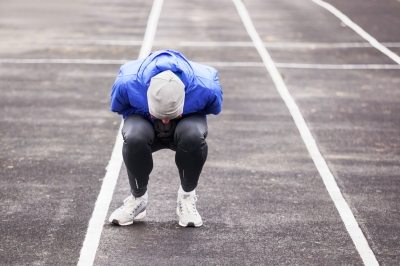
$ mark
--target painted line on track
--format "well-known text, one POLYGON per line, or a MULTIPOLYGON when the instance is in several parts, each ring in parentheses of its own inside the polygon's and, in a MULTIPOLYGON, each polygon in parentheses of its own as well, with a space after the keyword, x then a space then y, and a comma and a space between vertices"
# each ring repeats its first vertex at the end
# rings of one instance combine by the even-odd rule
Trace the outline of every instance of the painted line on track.
POLYGON ((324 70, 322 69, 331 70, 367 70, 394 69, 392 70, 400 69, 400 65, 392 64, 308 64, 286 63, 275 63, 275 66, 279 68, 305 69, 319 69, 324 70))
MULTIPOLYGON (((124 122, 122 121, 117 135, 115 145, 108 165, 106 169, 106 174, 103 180, 102 186, 95 204, 91 219, 90 219, 85 239, 80 253, 80 257, 78 262, 78 266, 89 266, 93 265, 107 213, 109 208, 120 171, 123 160, 122 155, 122 151, 123 141, 122 136, 120 133, 124 122)), ((154 0, 149 17, 143 43, 138 58, 142 58, 149 54, 153 44, 158 22, 162 8, 163 0, 154 0)))
MULTIPOLYGON (((390 69, 395 70, 400 69, 400 65, 392 64, 309 64, 287 63, 274 63, 277 68, 303 69, 309 69, 332 70, 375 70, 386 69, 386 70, 390 69)), ((265 67, 265 64, 262 62, 199 62, 199 63, 216 67, 265 67)))
MULTIPOLYGON (((104 40, 106 39, 100 40, 95 40, 75 39, 54 39, 56 40, 52 40, 46 44, 68 45, 93 45, 114 46, 142 46, 143 42, 144 41, 124 40, 104 40)), ((39 43, 39 45, 41 44, 43 43, 39 43)))
MULTIPOLYGON (((310 64, 288 63, 275 63, 275 66, 279 68, 301 69, 342 70, 378 70, 382 69, 391 70, 395 70, 400 69, 400 65, 394 64, 310 64)), ((0 59, 0 64, 69 64, 91 64, 98 65, 102 64, 107 65, 121 65, 132 60, 124 60, 80 59, 0 59)), ((199 62, 199 63, 216 67, 265 67, 265 64, 262 62, 199 62)))
POLYGON ((374 254, 370 248, 367 241, 347 203, 343 197, 334 177, 321 154, 311 133, 297 105, 288 90, 275 65, 264 45, 253 24, 245 6, 240 0, 232 0, 236 7, 246 29, 251 38, 275 84, 277 89, 289 110, 313 161, 320 174, 328 192, 338 211, 351 238, 365 265, 370 266, 375 265, 379 265, 374 254))
MULTIPOLYGON (((322 49, 345 48, 369 48, 374 47, 368 42, 338 43, 300 43, 296 42, 292 43, 288 42, 263 42, 266 48, 283 48, 306 49, 322 49)), ((37 43, 38 42, 30 42, 30 45, 44 46, 45 45, 82 45, 124 46, 142 46, 143 41, 125 40, 96 40, 74 39, 58 39, 50 41, 37 43)), ((171 46, 194 47, 254 47, 252 42, 229 41, 225 42, 207 42, 185 41, 178 42, 174 41, 160 41, 154 42, 153 46, 171 46)), ((400 42, 383 42, 382 45, 386 47, 396 48, 400 48, 400 42)))
MULTIPOLYGON (((366 42, 346 43, 291 43, 269 42, 262 42, 266 48, 293 48, 306 49, 341 48, 369 48, 374 47, 370 43, 366 42)), ((179 43, 179 46, 188 47, 254 47, 254 44, 251 42, 198 42, 184 41, 179 43)), ((400 43, 381 43, 388 47, 393 47, 395 48, 400 47, 400 43)))
POLYGON ((312 1, 318 5, 326 9, 341 20, 345 24, 352 29, 363 38, 368 41, 371 45, 386 55, 398 64, 400 65, 400 57, 379 42, 373 37, 356 24, 345 15, 333 6, 323 1, 319 0, 310 0, 312 1))
POLYGON ((19 64, 97 64, 95 65, 99 64, 112 65, 114 64, 121 65, 131 60, 119 60, 97 59, 22 59, 14 58, 16 59, 11 58, 7 59, 8 58, 4 59, 0 59, 0 64, 2 63, 19 64))

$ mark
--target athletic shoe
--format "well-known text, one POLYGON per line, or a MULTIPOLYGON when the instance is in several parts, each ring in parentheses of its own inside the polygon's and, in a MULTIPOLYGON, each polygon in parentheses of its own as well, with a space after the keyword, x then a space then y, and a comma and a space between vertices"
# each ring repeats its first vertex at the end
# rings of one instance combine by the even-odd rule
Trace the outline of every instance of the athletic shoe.
POLYGON ((202 219, 196 208, 197 195, 178 195, 177 204, 177 214, 179 217, 179 225, 185 227, 198 227, 202 226, 202 219))
POLYGON ((124 200, 124 205, 119 208, 112 213, 109 219, 109 222, 114 224, 123 226, 132 224, 134 220, 139 220, 144 218, 146 214, 146 202, 141 199, 140 197, 136 198, 132 195, 131 195, 124 200))

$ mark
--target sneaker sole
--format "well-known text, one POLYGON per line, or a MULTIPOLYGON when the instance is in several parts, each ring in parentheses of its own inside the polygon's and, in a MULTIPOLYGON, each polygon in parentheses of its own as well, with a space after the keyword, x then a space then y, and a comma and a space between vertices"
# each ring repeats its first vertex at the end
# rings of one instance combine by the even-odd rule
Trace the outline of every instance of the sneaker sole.
POLYGON ((201 227, 203 223, 197 224, 197 225, 192 222, 189 222, 189 223, 185 225, 183 222, 182 224, 179 220, 179 225, 183 227, 201 227))
POLYGON ((144 210, 144 211, 140 213, 132 220, 125 223, 120 223, 118 220, 114 219, 113 219, 111 223, 116 225, 123 226, 129 225, 133 224, 134 221, 137 221, 143 219, 146 215, 146 210, 144 210))
MULTIPOLYGON (((190 222, 186 224, 185 224, 180 221, 179 220, 179 225, 183 227, 201 227, 203 224, 201 220, 201 223, 197 224, 192 223, 194 222, 190 222)), ((179 217, 179 212, 177 208, 176 212, 179 217)))

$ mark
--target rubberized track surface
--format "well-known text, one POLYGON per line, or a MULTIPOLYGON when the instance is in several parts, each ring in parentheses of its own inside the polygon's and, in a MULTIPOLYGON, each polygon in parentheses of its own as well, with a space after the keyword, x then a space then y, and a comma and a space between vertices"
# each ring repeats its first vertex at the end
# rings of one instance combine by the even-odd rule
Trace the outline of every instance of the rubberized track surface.
MULTIPOLYGON (((105 221, 93 265, 374 265, 363 261, 331 198, 290 114, 251 40, 233 1, 176 1, 164 0, 152 50, 171 49, 180 51, 190 60, 208 63, 217 67, 224 92, 224 109, 220 116, 209 116, 209 156, 196 191, 200 195, 197 206, 205 225, 196 229, 179 227, 175 213, 176 195, 179 182, 172 151, 154 153, 155 167, 150 177, 148 215, 143 221, 127 227, 112 226, 105 221)), ((109 111, 109 92, 121 63, 138 57, 153 2, 146 1, 90 1, 8 0, 0 2, 0 234, 0 265, 76 265, 115 141, 121 118, 109 111), (48 59, 64 59, 63 63, 56 63, 48 59)), ((400 72, 395 62, 370 45, 361 37, 328 11, 310 0, 288 1, 265 1, 245 0, 244 4, 258 34, 277 66, 292 63, 292 67, 278 67, 279 72, 305 120, 343 195, 380 265, 400 265, 400 72), (367 67, 373 64, 379 69, 322 69, 324 65, 367 67)), ((400 2, 393 0, 378 1, 366 0, 330 0, 329 2, 372 36, 399 55, 400 49, 400 2)), ((129 191, 126 169, 122 167, 107 214, 119 207, 129 191)))

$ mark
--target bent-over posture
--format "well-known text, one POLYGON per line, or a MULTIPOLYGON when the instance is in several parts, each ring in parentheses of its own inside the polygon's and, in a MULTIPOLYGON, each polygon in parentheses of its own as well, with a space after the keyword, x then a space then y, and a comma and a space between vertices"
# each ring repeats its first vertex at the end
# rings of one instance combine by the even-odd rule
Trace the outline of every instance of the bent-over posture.
POLYGON ((217 72, 214 68, 189 61, 178 52, 170 50, 163 50, 152 53, 145 58, 127 63, 122 66, 112 89, 111 98, 111 110, 123 116, 124 122, 122 130, 123 140, 123 157, 127 170, 132 195, 125 199, 123 206, 114 211, 109 218, 110 223, 121 225, 128 225, 145 217, 148 198, 147 186, 153 166, 152 152, 167 148, 175 151, 175 160, 179 173, 181 184, 178 190, 177 205, 176 211, 179 218, 179 226, 202 226, 202 219, 196 208, 197 196, 195 192, 203 166, 207 157, 208 147, 206 142, 207 132, 206 114, 219 114, 222 109, 222 90, 218 80, 217 72))

